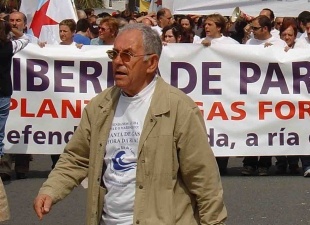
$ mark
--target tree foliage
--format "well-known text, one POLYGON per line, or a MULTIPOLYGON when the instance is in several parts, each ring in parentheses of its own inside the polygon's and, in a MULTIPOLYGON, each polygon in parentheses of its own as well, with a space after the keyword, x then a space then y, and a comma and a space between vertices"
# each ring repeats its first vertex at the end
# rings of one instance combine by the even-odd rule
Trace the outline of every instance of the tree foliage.
POLYGON ((75 4, 76 8, 81 9, 91 8, 95 8, 100 7, 100 9, 103 5, 102 0, 74 0, 75 2, 75 4))

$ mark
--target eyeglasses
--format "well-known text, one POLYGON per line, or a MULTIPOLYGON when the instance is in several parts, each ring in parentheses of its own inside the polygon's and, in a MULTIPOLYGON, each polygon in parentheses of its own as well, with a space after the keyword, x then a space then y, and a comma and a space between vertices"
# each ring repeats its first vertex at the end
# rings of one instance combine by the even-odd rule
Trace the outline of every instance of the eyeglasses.
POLYGON ((116 50, 109 50, 106 52, 109 58, 113 60, 117 58, 118 55, 120 55, 120 59, 121 58, 123 62, 128 62, 130 61, 132 57, 139 57, 146 56, 154 54, 154 53, 145 54, 141 55, 134 55, 133 53, 129 52, 120 52, 116 50))
POLYGON ((111 28, 106 28, 98 26, 98 29, 103 31, 104 32, 110 29, 111 28))
POLYGON ((162 16, 168 20, 171 20, 175 18, 172 16, 170 17, 162 16))
POLYGON ((263 27, 257 27, 251 26, 251 29, 255 31, 256 31, 262 28, 263 27))

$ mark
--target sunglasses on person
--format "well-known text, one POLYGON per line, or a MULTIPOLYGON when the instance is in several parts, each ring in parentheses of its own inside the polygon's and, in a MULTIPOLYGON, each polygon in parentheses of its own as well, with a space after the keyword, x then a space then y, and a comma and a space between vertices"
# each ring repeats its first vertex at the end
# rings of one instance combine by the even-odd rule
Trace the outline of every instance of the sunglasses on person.
POLYGON ((250 28, 254 31, 256 31, 262 28, 261 26, 259 27, 250 26, 252 27, 250 28))
POLYGON ((144 54, 140 55, 136 55, 130 52, 124 51, 125 52, 120 52, 116 50, 109 50, 106 52, 109 58, 113 60, 117 58, 118 55, 120 55, 120 59, 121 58, 123 62, 128 62, 130 61, 132 57, 139 57, 146 56, 154 54, 155 53, 144 54))
POLYGON ((110 29, 111 28, 106 28, 98 26, 98 29, 103 31, 104 32, 110 29))

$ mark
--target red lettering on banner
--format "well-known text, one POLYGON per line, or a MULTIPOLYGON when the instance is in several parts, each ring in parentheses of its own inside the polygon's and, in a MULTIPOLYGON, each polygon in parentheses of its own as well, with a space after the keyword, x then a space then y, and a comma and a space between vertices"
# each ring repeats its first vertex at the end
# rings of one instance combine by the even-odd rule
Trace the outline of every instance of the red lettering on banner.
POLYGON ((18 104, 17 100, 12 98, 11 97, 11 101, 10 104, 11 102, 10 106, 10 110, 13 110, 17 108, 18 104))
MULTIPOLYGON (((195 102, 198 107, 200 106, 203 107, 203 102, 195 102)), ((204 110, 202 109, 200 109, 201 114, 204 115, 204 110)))
POLYGON ((35 114, 33 113, 28 113, 27 110, 27 99, 22 98, 21 101, 21 117, 35 117, 35 114))
POLYGON ((51 99, 44 99, 40 102, 38 107, 36 109, 34 106, 30 107, 29 104, 29 99, 23 98, 20 99, 20 103, 17 99, 11 98, 11 105, 10 110, 16 110, 20 111, 20 117, 34 118, 35 117, 40 118, 44 117, 59 118, 67 118, 71 116, 74 118, 81 118, 82 113, 84 106, 88 104, 89 100, 77 100, 73 101, 67 100, 61 100, 59 107, 55 102, 59 103, 59 101, 54 101, 51 99), (28 110, 28 106, 33 111, 28 110))
POLYGON ((282 101, 278 103, 277 102, 275 109, 276 116, 280 119, 283 119, 284 120, 293 118, 295 114, 295 107, 293 103, 288 101, 282 101), (284 115, 282 110, 283 106, 287 106, 289 110, 287 114, 288 115, 284 115))
MULTIPOLYGON (((82 110, 82 101, 77 99, 74 106, 69 100, 62 100, 62 106, 61 117, 63 118, 67 118, 67 114, 69 110, 70 112, 74 119, 75 118, 81 118, 82 110)), ((88 104, 89 100, 84 100, 84 104, 88 104)))
POLYGON ((44 99, 38 112, 37 117, 43 117, 43 115, 51 115, 53 119, 54 118, 58 118, 58 117, 55 106, 54 105, 51 99, 44 99))
POLYGON ((259 102, 259 120, 264 120, 267 115, 271 113, 277 117, 278 119, 285 120, 291 119, 295 117, 299 119, 305 119, 306 115, 307 114, 310 118, 310 101, 301 101, 295 102, 285 101, 281 101, 274 104, 272 101, 262 101, 264 102, 259 102))
POLYGON ((299 118, 301 119, 305 119, 305 114, 307 113, 309 117, 310 115, 310 101, 300 101, 299 103, 298 101, 299 113, 299 118))
MULTIPOLYGON (((223 105, 221 102, 214 102, 210 110, 209 114, 206 119, 209 120, 211 120, 215 118, 216 117, 221 117, 221 119, 225 120, 229 120, 229 118, 223 105)), ((230 106, 230 112, 233 112, 237 114, 237 115, 232 116, 231 115, 230 120, 241 120, 245 118, 246 116, 246 111, 240 108, 245 105, 245 102, 232 102, 230 106)))
POLYGON ((245 102, 235 102, 231 104, 231 109, 233 112, 238 113, 239 116, 232 116, 231 119, 234 120, 241 120, 245 118, 246 116, 246 111, 242 109, 239 108, 239 106, 244 106, 245 104, 245 102))
POLYGON ((212 106, 208 116, 207 115, 207 120, 211 120, 215 117, 220 117, 224 120, 228 120, 228 117, 223 106, 221 102, 214 102, 212 106))

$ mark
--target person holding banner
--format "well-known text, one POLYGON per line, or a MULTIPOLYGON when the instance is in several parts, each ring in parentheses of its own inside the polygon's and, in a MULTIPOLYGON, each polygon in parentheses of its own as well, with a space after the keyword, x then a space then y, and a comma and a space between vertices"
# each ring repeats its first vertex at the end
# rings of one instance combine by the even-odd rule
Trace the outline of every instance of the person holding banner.
POLYGON ((194 42, 196 43, 200 43, 207 47, 211 45, 212 44, 239 44, 239 42, 229 37, 227 37, 222 34, 226 32, 226 21, 224 17, 222 15, 218 14, 212 14, 207 16, 204 23, 205 37, 200 39, 201 40, 194 42))
MULTIPOLYGON (((268 17, 264 15, 260 15, 253 19, 251 23, 251 29, 253 32, 254 37, 249 39, 246 43, 248 45, 263 45, 265 48, 271 45, 280 47, 284 49, 287 45, 285 41, 271 35, 271 31, 272 27, 271 21, 268 17)), ((267 176, 270 168, 272 164, 272 156, 245 156, 243 162, 243 167, 242 172, 241 170, 242 175, 254 175, 258 171, 258 176, 267 176)))
MULTIPOLYGON (((10 74, 13 55, 24 48, 28 44, 29 40, 25 34, 16 28, 12 28, 10 24, 6 21, 0 19, 0 163, 1 167, 4 163, 2 159, 3 153, 3 149, 4 145, 3 141, 5 134, 5 127, 6 123, 9 113, 11 96, 13 92, 12 85, 11 74, 10 74), (7 38, 11 31, 17 39, 12 41, 7 38)), ((2 182, 2 178, 9 179, 9 174, 1 173, 0 182, 0 222, 3 221, 8 220, 10 216, 8 203, 4 187, 2 182)))
MULTIPOLYGON (((227 37, 222 34, 226 32, 226 25, 227 23, 225 19, 222 15, 218 14, 212 14, 207 16, 204 23, 205 37, 194 43, 200 43, 206 47, 213 45, 224 44, 239 44, 239 42, 235 40, 230 37, 227 37)), ((226 175, 227 173, 227 169, 229 158, 230 157, 216 157, 216 159, 219 169, 221 175, 226 175)))
POLYGON ((310 15, 306 17, 303 20, 303 24, 305 31, 304 35, 303 35, 299 38, 297 40, 295 46, 295 48, 309 48, 310 46, 310 15))
POLYGON ((84 178, 88 175, 87 225, 143 224, 162 224, 223 225, 228 215, 223 200, 223 191, 221 181, 213 152, 209 144, 204 120, 198 107, 185 93, 165 82, 157 73, 159 60, 162 49, 162 45, 159 35, 148 26, 136 23, 125 26, 120 32, 115 40, 113 49, 106 52, 112 61, 112 65, 115 85, 105 90, 90 101, 85 108, 80 123, 61 156, 55 168, 50 174, 47 180, 43 185, 34 201, 34 209, 40 219, 51 210, 51 206, 67 196, 84 178))
MULTIPOLYGON (((2 159, 2 163, 0 165, 0 173, 3 180, 7 180, 11 179, 11 171, 13 156, 15 160, 15 168, 16 178, 19 179, 23 179, 27 178, 26 174, 28 174, 31 155, 29 154, 14 154, 16 155, 5 154, 2 159)), ((18 40, 18 44, 20 42, 19 38, 21 35, 19 34, 25 33, 27 29, 26 24, 27 24, 27 20, 26 16, 22 13, 17 11, 13 12, 9 15, 9 22, 12 28, 12 32, 8 33, 9 37, 12 41, 14 40, 18 40)), ((38 43, 38 39, 35 37, 31 35, 27 34, 25 34, 26 38, 29 42, 36 43, 38 43)))

